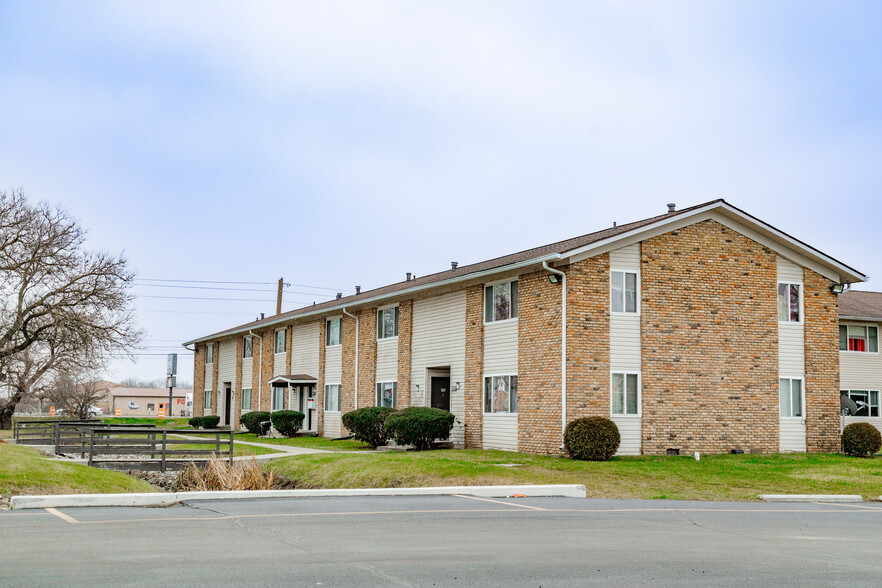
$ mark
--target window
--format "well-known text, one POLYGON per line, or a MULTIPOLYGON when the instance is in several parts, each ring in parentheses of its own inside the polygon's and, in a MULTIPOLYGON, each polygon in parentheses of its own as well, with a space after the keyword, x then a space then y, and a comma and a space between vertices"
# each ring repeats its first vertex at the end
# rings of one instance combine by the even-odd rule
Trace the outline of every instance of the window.
POLYGON ((485 288, 485 322, 493 322, 517 318, 518 314, 518 281, 513 281, 487 286, 485 288))
POLYGON ((778 283, 778 316, 779 322, 800 322, 800 296, 801 284, 778 283))
POLYGON ((213 351, 214 347, 213 344, 207 344, 206 347, 205 363, 208 364, 212 364, 213 362, 213 351))
POLYGON ((804 416, 803 403, 803 399, 802 380, 797 378, 780 378, 779 383, 780 407, 780 416, 784 418, 804 416))
POLYGON ((341 334, 341 319, 339 317, 326 320, 326 347, 340 345, 342 341, 341 334))
POLYGON ((636 272, 616 271, 611 271, 611 308, 612 312, 623 313, 638 313, 638 281, 636 272))
POLYGON ((251 396, 252 388, 243 388, 241 394, 241 410, 251 410, 251 396))
POLYGON ((484 413, 517 413, 517 403, 518 375, 503 375, 501 376, 488 376, 484 378, 484 413))
POLYGON ((381 407, 396 408, 397 402, 397 382, 387 382, 383 383, 377 383, 376 388, 376 406, 381 407))
POLYGON ((212 391, 210 390, 205 390, 204 393, 204 399, 203 408, 206 409, 211 409, 211 403, 212 391))
POLYGON ((639 374, 635 373, 612 373, 611 396, 611 415, 640 415, 640 405, 639 374))
POLYGON ((324 405, 324 410, 330 412, 340 412, 340 384, 325 384, 324 405))
POLYGON ((152 403, 148 403, 147 405, 147 409, 148 413, 151 412, 155 411, 154 410, 155 405, 152 403))
POLYGON ((274 337, 274 353, 278 354, 286 352, 286 329, 275 330, 274 337))
POLYGON ((390 338, 399 336, 398 335, 399 309, 398 306, 379 310, 377 321, 378 339, 390 338))
POLYGON ((243 342, 243 358, 253 358, 253 337, 244 337, 243 342))
POLYGON ((849 416, 880 417, 879 396, 879 391, 853 390, 842 390, 841 393, 846 395, 857 404, 858 410, 854 414, 849 416))
POLYGON ((839 349, 845 351, 869 352, 878 353, 878 328, 874 326, 867 326, 841 325, 839 328, 839 349))
POLYGON ((271 409, 272 411, 283 410, 284 408, 284 400, 286 388, 281 386, 272 386, 271 409))

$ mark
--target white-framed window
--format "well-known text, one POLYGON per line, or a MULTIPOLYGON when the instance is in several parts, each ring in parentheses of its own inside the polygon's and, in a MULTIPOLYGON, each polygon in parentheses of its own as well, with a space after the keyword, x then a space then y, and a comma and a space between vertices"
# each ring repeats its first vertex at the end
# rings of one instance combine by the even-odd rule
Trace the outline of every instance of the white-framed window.
POLYGON ((879 353, 878 340, 878 327, 874 326, 848 325, 840 325, 839 330, 839 349, 843 351, 847 351, 879 353))
POLYGON ((271 411, 276 411, 284 409, 284 402, 286 387, 280 386, 272 386, 271 407, 271 411))
POLYGON ((518 281, 514 280, 485 286, 485 298, 484 302, 485 308, 485 322, 493 322, 513 319, 518 317, 518 281))
POLYGON ((377 338, 380 339, 398 337, 399 310, 399 306, 395 306, 378 310, 377 321, 377 338))
POLYGON ((253 357, 253 339, 250 335, 243 338, 243 358, 247 359, 253 357))
POLYGON ((340 412, 340 394, 341 384, 326 384, 324 387, 324 410, 327 412, 340 412))
POLYGON ((785 418, 803 418, 805 413, 804 404, 803 378, 779 378, 780 417, 785 418))
POLYGON ((247 410, 251 410, 251 398, 252 388, 243 388, 241 392, 241 410, 245 411, 247 410))
POLYGON ((206 345, 205 362, 207 364, 213 364, 213 355, 214 345, 210 343, 206 345))
POLYGON ((779 322, 801 322, 801 313, 802 285, 791 283, 778 283, 778 293, 777 297, 778 309, 778 318, 779 322))
POLYGON ((381 382, 376 384, 376 406, 380 407, 397 408, 397 382, 381 382))
POLYGON ((274 332, 274 353, 278 354, 286 352, 286 329, 279 329, 274 332))
POLYGON ((342 344, 341 321, 340 317, 327 319, 326 324, 326 346, 330 347, 340 345, 342 344))
POLYGON ((495 375, 495 376, 484 376, 484 414, 510 414, 517 413, 518 385, 518 375, 495 375))
POLYGON ((640 374, 632 372, 615 372, 611 374, 611 414, 616 415, 639 416, 641 412, 640 374))
POLYGON ((615 313, 639 313, 639 277, 637 272, 628 271, 612 270, 610 276, 611 311, 615 313))
POLYGON ((841 390, 841 393, 846 395, 857 404, 858 408, 857 412, 851 416, 876 417, 880 417, 879 390, 841 390))
POLYGON ((206 409, 211 409, 212 390, 205 390, 204 393, 204 397, 203 408, 206 409))

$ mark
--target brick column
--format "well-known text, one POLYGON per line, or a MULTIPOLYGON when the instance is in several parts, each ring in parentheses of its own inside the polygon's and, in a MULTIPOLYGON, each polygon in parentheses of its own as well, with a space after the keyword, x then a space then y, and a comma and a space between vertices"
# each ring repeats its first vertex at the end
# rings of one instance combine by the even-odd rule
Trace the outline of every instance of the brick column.
POLYGON ((211 405, 212 415, 219 415, 220 404, 218 400, 219 376, 218 378, 219 369, 220 343, 216 340, 213 344, 213 352, 212 375, 211 385, 212 395, 211 405))
POLYGON ((466 448, 482 448, 483 444, 482 429, 483 415, 483 284, 466 288, 466 315, 465 336, 466 348, 464 394, 465 414, 464 443, 466 448))
POLYGON ((609 301, 609 254, 604 254, 579 261, 566 268, 567 278, 567 422, 590 416, 610 417, 610 324, 609 301))
MULTIPOLYGON (((403 300, 399 304, 398 365, 397 386, 398 408, 406 408, 411 406, 412 336, 413 304, 413 300, 403 300)), ((376 311, 373 319, 376 321, 376 311)))
POLYGON ((240 429, 239 420, 241 413, 242 383, 243 351, 243 339, 240 335, 237 339, 236 350, 236 360, 234 390, 235 393, 234 402, 231 413, 233 429, 240 429))
POLYGON ((193 403, 193 416, 204 416, 204 410, 205 370, 205 344, 196 344, 194 355, 194 380, 193 403))
POLYGON ((260 388, 260 403, 259 410, 264 411, 271 411, 271 386, 269 382, 273 376, 274 348, 274 330, 270 328, 259 333, 262 337, 261 344, 262 354, 259 360, 262 385, 260 388))
MULTIPOLYGON (((340 400, 340 409, 341 415, 354 410, 355 404, 355 389, 356 375, 355 371, 356 345, 356 320, 344 314, 341 321, 342 355, 342 366, 340 400)), ((360 346, 363 333, 360 329, 359 340, 360 346)), ((359 373, 363 366, 359 365, 359 373)))
POLYGON ((840 448, 840 433, 839 334, 839 298, 829 290, 834 283, 806 267, 804 271, 805 379, 806 423, 806 434, 807 452, 838 452, 840 448))
POLYGON ((285 332, 286 342, 286 375, 292 375, 292 346, 293 342, 292 338, 293 334, 293 325, 288 325, 285 332))
POLYGON ((318 436, 323 436, 324 412, 324 393, 325 371, 325 358, 326 354, 325 337, 327 321, 321 319, 319 331, 319 372, 317 378, 316 401, 316 428, 318 436))
POLYGON ((358 404, 359 408, 374 406, 375 402, 374 392, 376 381, 377 327, 376 323, 377 317, 377 308, 364 309, 358 313, 360 327, 359 332, 359 393, 358 404))

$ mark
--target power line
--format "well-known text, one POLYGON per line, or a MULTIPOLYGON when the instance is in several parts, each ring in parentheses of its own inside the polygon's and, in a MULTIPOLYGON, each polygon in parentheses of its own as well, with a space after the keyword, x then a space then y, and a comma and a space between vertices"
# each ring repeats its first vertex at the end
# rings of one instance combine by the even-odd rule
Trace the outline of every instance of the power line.
MULTIPOLYGON (((174 288, 187 289, 210 290, 232 291, 251 292, 274 293, 278 290, 255 289, 243 288, 229 288, 205 286, 191 286, 167 284, 136 284, 135 287, 155 287, 174 288)), ((284 293, 308 296, 331 297, 331 294, 323 294, 311 292, 300 292, 282 289, 284 293)))
POLYGON ((200 311, 178 311, 166 310, 144 309, 139 309, 135 312, 144 313, 153 313, 174 314, 197 315, 223 315, 246 316, 252 316, 256 313, 246 312, 222 312, 200 311))
MULTIPOLYGON (((174 296, 150 295, 138 295, 137 298, 160 299, 183 300, 219 301, 260 302, 276 302, 275 300, 269 299, 252 299, 234 298, 212 297, 196 297, 174 296)), ((283 301, 293 304, 297 304, 299 302, 283 298, 283 301)))
MULTIPOLYGON (((238 281, 222 281, 200 280, 166 279, 140 278, 136 278, 136 281, 148 282, 163 282, 186 283, 215 284, 255 285, 276 285, 278 282, 260 282, 238 281)), ((351 291, 351 289, 335 288, 303 284, 286 283, 285 286, 292 286, 326 290, 333 291, 351 291)))

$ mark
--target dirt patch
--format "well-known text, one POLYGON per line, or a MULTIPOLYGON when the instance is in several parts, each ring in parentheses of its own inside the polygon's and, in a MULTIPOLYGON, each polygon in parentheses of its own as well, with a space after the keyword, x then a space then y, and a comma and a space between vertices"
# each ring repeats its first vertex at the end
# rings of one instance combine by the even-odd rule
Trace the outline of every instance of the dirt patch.
POLYGON ((169 492, 173 491, 174 483, 178 476, 178 472, 164 472, 135 470, 129 470, 124 473, 130 476, 144 480, 159 490, 165 492, 169 492))

